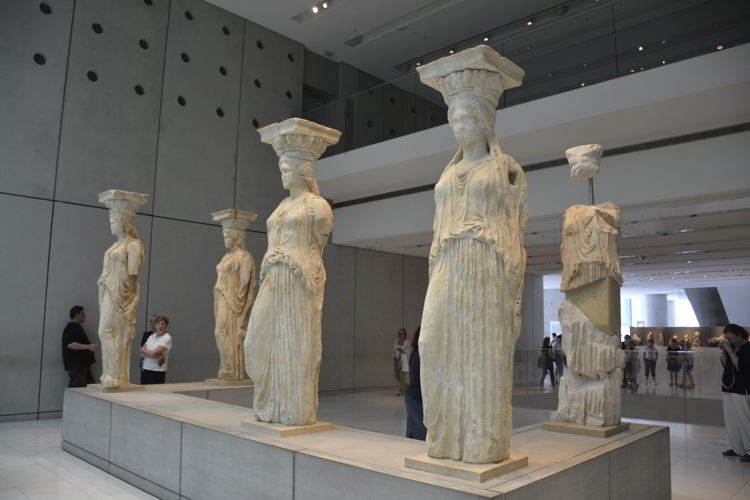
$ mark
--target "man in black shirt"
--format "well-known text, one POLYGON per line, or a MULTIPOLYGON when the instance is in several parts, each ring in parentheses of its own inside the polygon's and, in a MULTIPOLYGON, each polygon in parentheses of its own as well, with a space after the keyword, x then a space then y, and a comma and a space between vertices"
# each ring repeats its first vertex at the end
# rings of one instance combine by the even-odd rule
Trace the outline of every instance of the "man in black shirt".
POLYGON ((728 324, 724 330, 725 339, 719 346, 722 351, 721 361, 723 366, 722 383, 724 417, 730 448, 722 453, 726 456, 739 456, 741 461, 750 463, 750 343, 748 343, 748 332, 736 324, 728 324))
POLYGON ((64 369, 68 372, 70 379, 68 387, 84 387, 89 383, 93 383, 94 379, 90 370, 90 365, 95 362, 94 352, 98 346, 90 342, 82 326, 81 326, 85 319, 85 313, 83 307, 79 306, 74 306, 70 309, 69 316, 71 320, 66 326, 63 332, 62 339, 62 350, 64 369))

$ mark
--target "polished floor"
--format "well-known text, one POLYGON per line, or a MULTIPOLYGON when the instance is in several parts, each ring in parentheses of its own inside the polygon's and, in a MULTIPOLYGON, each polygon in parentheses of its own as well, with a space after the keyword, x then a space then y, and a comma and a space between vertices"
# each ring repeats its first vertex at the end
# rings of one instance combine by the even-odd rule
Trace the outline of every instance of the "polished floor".
MULTIPOLYGON (((48 420, 0 423, 0 500, 31 499, 144 499, 153 497, 60 450, 61 419, 48 420)), ((720 456, 727 447, 725 430, 716 427, 670 423, 673 499, 750 500, 750 464, 720 456)), ((380 391, 326 396, 321 397, 321 419, 343 425, 396 435, 403 435, 405 412, 402 399, 393 392, 380 391)), ((545 411, 516 408, 514 412, 514 428, 541 422, 549 418, 550 412, 545 411)), ((653 421, 638 421, 661 424, 653 421)))

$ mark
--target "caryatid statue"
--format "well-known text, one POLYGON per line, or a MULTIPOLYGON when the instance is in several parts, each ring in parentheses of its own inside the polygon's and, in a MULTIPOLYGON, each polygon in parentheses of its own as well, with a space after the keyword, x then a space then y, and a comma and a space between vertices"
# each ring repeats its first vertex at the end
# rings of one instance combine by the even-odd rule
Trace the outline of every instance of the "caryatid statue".
POLYGON ((620 425, 621 403, 620 386, 622 381, 623 353, 620 348, 620 286, 622 282, 617 243, 621 216, 619 208, 608 202, 595 205, 593 198, 593 177, 598 174, 603 148, 596 143, 568 149, 565 153, 571 168, 571 179, 589 179, 591 205, 573 205, 564 212, 561 248, 562 271, 561 290, 566 293, 566 300, 560 305, 559 316, 562 332, 566 339, 563 346, 569 372, 560 379, 559 401, 555 419, 559 422, 596 427, 610 427, 620 425))
POLYGON ((419 344, 425 425, 427 429, 428 456, 478 464, 498 463, 508 458, 512 428, 511 407, 514 350, 521 326, 521 301, 526 259, 523 238, 527 217, 527 186, 524 172, 514 159, 501 151, 495 132, 496 107, 503 90, 521 85, 524 71, 488 46, 481 45, 417 68, 422 82, 441 92, 448 106, 448 120, 459 147, 435 187, 436 210, 433 228, 434 234, 429 256, 429 283, 424 306, 419 344))
POLYGON ((257 214, 237 209, 226 209, 212 214, 213 221, 222 223, 224 243, 228 250, 216 267, 217 279, 213 289, 214 298, 215 336, 220 358, 220 364, 217 377, 220 381, 229 382, 241 381, 246 379, 244 355, 244 343, 250 312, 254 301, 256 280, 255 263, 253 257, 247 249, 245 243, 246 231, 250 224, 257 218, 257 214))
POLYGON ((338 143, 340 132, 300 118, 292 118, 259 129, 261 141, 272 145, 278 155, 283 187, 291 194, 282 201, 267 220, 268 248, 261 265, 259 292, 252 310, 244 346, 247 372, 254 382, 254 410, 257 421, 299 426, 316 424, 318 412, 318 385, 321 356, 321 322, 324 288, 326 277, 322 254, 333 227, 332 209, 326 200, 320 196, 315 174, 315 162, 329 146, 338 143))
POLYGON ((101 384, 104 389, 118 389, 129 385, 130 351, 131 343, 135 335, 135 313, 139 299, 139 288, 138 275, 144 259, 144 247, 135 228, 136 209, 147 202, 150 197, 144 194, 114 189, 99 193, 99 202, 105 204, 109 209, 109 219, 112 234, 116 237, 116 242, 105 251, 102 273, 97 282, 98 288, 99 318, 98 334, 102 347, 102 367, 101 384))

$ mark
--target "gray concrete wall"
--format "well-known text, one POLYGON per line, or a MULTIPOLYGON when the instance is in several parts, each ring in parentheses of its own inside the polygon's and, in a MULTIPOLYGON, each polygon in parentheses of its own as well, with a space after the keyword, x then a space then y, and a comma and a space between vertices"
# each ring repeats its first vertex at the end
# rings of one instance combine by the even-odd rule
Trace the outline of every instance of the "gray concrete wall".
MULTIPOLYGON (((147 317, 155 312, 169 315, 175 345, 167 380, 176 383, 215 377, 219 359, 214 345, 212 288, 216 264, 224 252, 220 228, 210 221, 209 212, 234 206, 259 213, 246 242, 258 265, 266 249, 265 219, 284 196, 273 148, 260 143, 254 128, 301 113, 304 46, 199 0, 84 0, 46 0, 42 3, 16 0, 0 2, 0 165, 0 345, 0 420, 52 416, 61 412, 67 377, 62 366, 60 336, 72 304, 84 305, 89 316, 85 327, 92 341, 98 343, 96 283, 105 249, 112 243, 106 210, 96 202, 98 192, 113 187, 151 194, 154 202, 144 206, 136 224, 148 254, 140 276, 141 296, 137 316, 137 336, 144 330, 147 317)), ((330 245, 324 256, 328 277, 323 315, 323 359, 320 379, 322 392, 395 384, 391 377, 390 350, 396 330, 404 325, 411 333, 420 319, 427 279, 426 260, 330 245)), ((132 355, 131 379, 137 382, 137 357, 132 355)))

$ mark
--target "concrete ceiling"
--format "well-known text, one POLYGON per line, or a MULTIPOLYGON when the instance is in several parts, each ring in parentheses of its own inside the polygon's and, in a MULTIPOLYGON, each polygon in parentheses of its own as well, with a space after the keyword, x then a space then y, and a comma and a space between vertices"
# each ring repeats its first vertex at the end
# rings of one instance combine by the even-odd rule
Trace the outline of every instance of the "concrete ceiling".
POLYGON ((490 30, 560 4, 561 0, 436 0, 332 0, 328 2, 329 8, 320 10, 318 14, 311 14, 311 7, 323 3, 317 0, 206 0, 210 3, 304 44, 310 51, 347 63, 382 79, 389 80, 402 75, 394 66, 476 36, 480 42, 479 36, 490 30), (362 42, 355 46, 349 46, 346 42, 362 35, 362 42))
MULTIPOLYGON (((658 290, 733 284, 750 285, 750 188, 729 195, 725 194, 676 201, 626 206, 622 207, 621 237, 619 241, 619 251, 625 285, 658 290)), ((528 256, 527 271, 536 274, 557 274, 561 273, 560 240, 562 216, 530 219, 525 236, 525 244, 528 256)), ((357 246, 418 256, 427 256, 432 238, 431 232, 369 242, 363 242, 357 246)))

